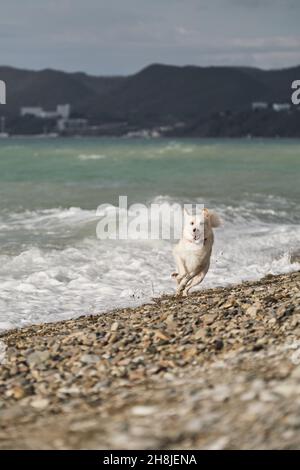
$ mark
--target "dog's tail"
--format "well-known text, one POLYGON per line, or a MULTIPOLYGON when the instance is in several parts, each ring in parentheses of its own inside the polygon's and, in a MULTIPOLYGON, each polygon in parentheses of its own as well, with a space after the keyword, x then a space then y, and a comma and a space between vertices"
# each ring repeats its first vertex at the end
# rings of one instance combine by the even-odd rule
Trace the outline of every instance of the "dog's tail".
POLYGON ((220 226, 222 222, 220 218, 216 213, 212 212, 210 212, 210 222, 212 227, 215 228, 220 226))
POLYGON ((218 215, 215 213, 210 211, 206 208, 205 207, 204 212, 206 218, 208 217, 212 228, 215 228, 220 226, 222 222, 218 215))

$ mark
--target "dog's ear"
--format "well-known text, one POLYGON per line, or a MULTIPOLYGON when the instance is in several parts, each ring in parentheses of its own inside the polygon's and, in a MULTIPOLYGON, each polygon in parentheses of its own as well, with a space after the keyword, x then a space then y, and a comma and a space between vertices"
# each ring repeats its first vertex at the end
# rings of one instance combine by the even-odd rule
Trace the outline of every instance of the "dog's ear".
POLYGON ((203 211, 204 218, 208 219, 210 216, 209 210, 206 208, 204 208, 203 211))

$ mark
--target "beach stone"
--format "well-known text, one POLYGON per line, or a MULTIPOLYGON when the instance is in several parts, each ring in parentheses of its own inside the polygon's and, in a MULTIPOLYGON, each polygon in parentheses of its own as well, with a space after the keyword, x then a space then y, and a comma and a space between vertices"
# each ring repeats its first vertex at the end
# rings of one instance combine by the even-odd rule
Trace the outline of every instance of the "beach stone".
POLYGON ((84 433, 88 431, 90 431, 97 428, 98 423, 97 420, 93 419, 90 419, 90 420, 83 421, 85 420, 79 420, 81 421, 71 423, 69 428, 71 432, 78 433, 84 433))
POLYGON ((216 313, 211 313, 213 314, 209 314, 205 315, 205 322, 208 326, 209 325, 213 324, 218 316, 218 314, 216 313))
POLYGON ((300 275, 296 272, 224 288, 201 289, 182 299, 166 296, 149 304, 70 320, 27 327, 2 333, 1 340, 7 346, 5 362, 0 365, 0 448, 79 449, 184 449, 232 448, 237 449, 300 449, 299 420, 297 410, 300 406, 300 376, 298 360, 298 343, 300 335, 299 289, 300 275))
POLYGON ((114 332, 118 330, 119 326, 119 321, 118 323, 117 321, 113 323, 111 327, 111 331, 114 332))
POLYGON ((135 406, 131 409, 131 413, 134 415, 139 416, 147 416, 151 415, 157 411, 156 407, 150 406, 135 406))
POLYGON ((35 398, 35 399, 30 402, 32 403, 30 403, 33 408, 40 410, 47 408, 49 404, 49 400, 45 398, 35 398))
POLYGON ((82 363, 89 364, 94 364, 98 362, 99 362, 100 359, 99 356, 98 356, 94 354, 85 354, 81 356, 80 360, 82 363))
POLYGON ((235 304, 235 300, 233 299, 228 299, 225 303, 221 304, 222 308, 227 309, 234 306, 235 304))
POLYGON ((259 307, 255 305, 253 305, 248 308, 247 307, 246 314, 253 318, 256 318, 256 316, 259 310, 259 307))
POLYGON ((23 398, 26 394, 25 389, 19 386, 16 386, 11 389, 7 391, 6 395, 9 396, 11 396, 17 400, 19 400, 23 398))
POLYGON ((296 385, 293 383, 283 383, 278 385, 274 388, 274 392, 282 396, 289 398, 295 395, 299 394, 300 390, 300 385, 296 385))
POLYGON ((285 316, 289 315, 293 312, 294 308, 294 306, 292 305, 281 305, 283 306, 279 306, 276 310, 276 317, 280 319, 284 317, 285 316))
POLYGON ((80 388, 73 385, 74 386, 67 387, 63 387, 59 389, 58 389, 57 393, 61 395, 67 395, 76 396, 80 394, 80 388))
POLYGON ((215 347, 215 348, 218 352, 219 350, 223 349, 224 345, 224 343, 222 339, 216 339, 214 343, 215 347))
POLYGON ((203 339, 206 337, 206 331, 203 329, 199 329, 194 335, 194 337, 196 340, 203 339))
POLYGON ((29 365, 35 367, 33 366, 38 366, 45 363, 48 359, 49 359, 50 355, 49 351, 36 351, 28 355, 26 360, 29 365))
POLYGON ((300 381, 300 366, 296 367, 293 371, 292 370, 291 377, 294 379, 298 381, 300 381))
POLYGON ((229 439, 228 436, 221 436, 214 441, 209 444, 210 445, 205 446, 204 450, 224 450, 228 444, 229 443, 229 439))

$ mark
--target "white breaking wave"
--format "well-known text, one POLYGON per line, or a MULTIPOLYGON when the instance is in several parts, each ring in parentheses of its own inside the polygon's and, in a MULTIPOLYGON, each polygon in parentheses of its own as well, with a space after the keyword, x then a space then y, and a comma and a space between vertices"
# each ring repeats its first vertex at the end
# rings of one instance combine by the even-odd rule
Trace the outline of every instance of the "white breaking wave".
POLYGON ((58 228, 60 224, 68 224, 75 225, 79 223, 83 223, 94 218, 96 219, 96 211, 86 210, 76 207, 72 207, 68 208, 57 208, 32 211, 17 212, 17 213, 0 214, 0 222, 2 230, 11 230, 12 226, 15 229, 36 229, 42 226, 45 230, 52 226, 58 228))
MULTIPOLYGON (((44 210, 2 214, 0 218, 0 227, 6 238, 17 240, 17 248, 8 246, 0 251, 0 329, 19 327, 29 324, 55 321, 87 314, 99 313, 117 307, 141 303, 161 294, 174 292, 174 284, 169 275, 175 269, 172 254, 172 243, 168 241, 131 241, 97 240, 96 235, 97 216, 95 211, 74 208, 64 209, 56 208, 44 210)), ((223 226, 215 231, 216 238, 210 271, 200 288, 204 288, 235 283, 249 279, 257 279, 269 273, 275 274, 300 269, 300 264, 290 264, 290 253, 300 245, 300 229, 282 203, 278 210, 283 212, 279 217, 269 204, 241 203, 238 207, 222 205, 215 208, 212 201, 207 207, 214 207, 224 221, 223 226)), ((172 202, 170 198, 158 197, 155 202, 172 202)))
POLYGON ((107 158, 106 155, 98 154, 80 154, 78 157, 78 159, 82 161, 95 160, 101 160, 107 158))

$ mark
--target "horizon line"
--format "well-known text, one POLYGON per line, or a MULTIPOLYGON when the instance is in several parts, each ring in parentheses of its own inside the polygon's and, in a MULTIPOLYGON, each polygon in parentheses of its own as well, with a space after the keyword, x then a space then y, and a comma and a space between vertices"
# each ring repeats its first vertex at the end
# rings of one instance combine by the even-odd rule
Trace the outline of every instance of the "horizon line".
POLYGON ((290 70, 300 68, 300 63, 290 66, 275 68, 265 68, 248 65, 205 65, 205 66, 193 64, 179 65, 166 63, 154 62, 143 67, 132 73, 126 74, 96 74, 91 72, 87 72, 83 70, 79 70, 69 71, 57 68, 48 67, 42 68, 25 68, 17 66, 11 65, 0 65, 0 70, 3 68, 9 69, 13 69, 28 72, 34 72, 36 73, 48 71, 63 73, 68 74, 83 74, 95 77, 111 78, 112 77, 128 77, 133 76, 151 67, 157 66, 166 67, 171 67, 179 69, 190 68, 208 69, 212 68, 219 69, 223 68, 240 69, 246 69, 259 70, 265 72, 279 71, 286 70, 290 70))

